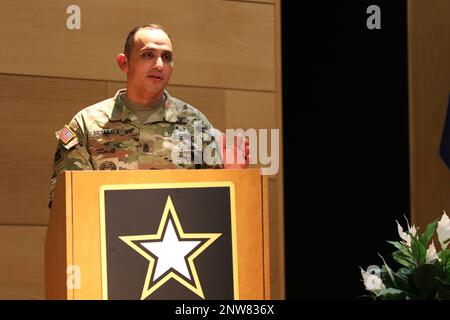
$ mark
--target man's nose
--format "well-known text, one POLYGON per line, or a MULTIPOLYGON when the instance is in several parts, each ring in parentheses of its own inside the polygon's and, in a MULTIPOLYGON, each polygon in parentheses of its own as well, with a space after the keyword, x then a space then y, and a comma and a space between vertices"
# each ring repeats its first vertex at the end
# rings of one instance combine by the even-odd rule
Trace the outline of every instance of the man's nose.
POLYGON ((154 67, 155 68, 159 70, 161 70, 163 66, 163 62, 161 57, 157 57, 154 67))

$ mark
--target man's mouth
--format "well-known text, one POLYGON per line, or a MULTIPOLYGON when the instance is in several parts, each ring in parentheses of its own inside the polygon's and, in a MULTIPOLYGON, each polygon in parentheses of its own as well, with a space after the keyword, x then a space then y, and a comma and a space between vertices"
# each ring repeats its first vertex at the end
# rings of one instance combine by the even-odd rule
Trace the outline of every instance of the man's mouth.
POLYGON ((162 80, 163 80, 163 77, 159 75, 148 75, 146 76, 153 79, 162 80))

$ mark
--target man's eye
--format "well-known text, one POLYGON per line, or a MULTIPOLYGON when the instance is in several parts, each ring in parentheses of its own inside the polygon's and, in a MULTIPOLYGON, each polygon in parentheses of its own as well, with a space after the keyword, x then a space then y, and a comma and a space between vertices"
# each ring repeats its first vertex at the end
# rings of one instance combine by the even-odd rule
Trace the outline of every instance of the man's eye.
POLYGON ((153 58, 153 53, 151 52, 146 52, 142 54, 142 57, 145 58, 153 58))
POLYGON ((162 57, 165 62, 170 62, 168 63, 172 62, 172 56, 168 54, 164 54, 162 57))

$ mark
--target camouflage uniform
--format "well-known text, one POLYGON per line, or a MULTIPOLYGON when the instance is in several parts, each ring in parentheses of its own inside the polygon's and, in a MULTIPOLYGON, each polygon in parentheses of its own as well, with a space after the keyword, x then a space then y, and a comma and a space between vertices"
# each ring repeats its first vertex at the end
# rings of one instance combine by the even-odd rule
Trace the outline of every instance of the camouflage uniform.
POLYGON ((121 88, 114 97, 86 108, 78 113, 71 121, 68 126, 75 136, 68 143, 64 143, 59 139, 56 153, 55 153, 53 174, 51 179, 50 206, 52 201, 57 176, 61 172, 67 170, 115 170, 140 169, 210 168, 221 167, 220 164, 209 166, 203 160, 200 164, 190 163, 174 163, 171 156, 175 143, 172 138, 172 134, 176 129, 178 133, 188 132, 193 139, 194 135, 194 121, 201 121, 201 131, 203 136, 202 145, 191 144, 192 150, 202 150, 216 138, 219 131, 214 129, 203 114, 198 110, 182 101, 170 96, 167 91, 164 91, 164 105, 150 115, 144 124, 125 106, 122 98, 126 90, 121 88))

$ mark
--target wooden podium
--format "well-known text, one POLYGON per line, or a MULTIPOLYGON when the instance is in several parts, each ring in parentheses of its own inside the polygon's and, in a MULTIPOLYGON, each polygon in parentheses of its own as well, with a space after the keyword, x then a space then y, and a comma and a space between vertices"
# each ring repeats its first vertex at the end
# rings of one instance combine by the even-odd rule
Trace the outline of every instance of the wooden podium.
POLYGON ((48 299, 270 299, 269 231, 268 202, 268 182, 266 176, 261 176, 259 169, 231 170, 135 170, 113 171, 66 171, 59 175, 46 238, 45 251, 45 295, 48 299), (181 243, 185 246, 191 245, 193 249, 186 254, 179 251, 159 250, 172 243, 181 243))

